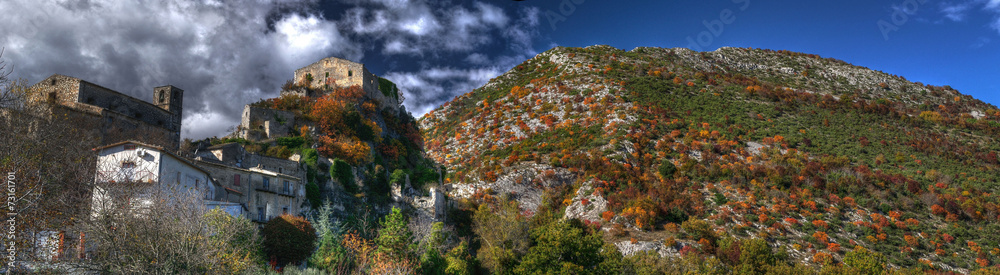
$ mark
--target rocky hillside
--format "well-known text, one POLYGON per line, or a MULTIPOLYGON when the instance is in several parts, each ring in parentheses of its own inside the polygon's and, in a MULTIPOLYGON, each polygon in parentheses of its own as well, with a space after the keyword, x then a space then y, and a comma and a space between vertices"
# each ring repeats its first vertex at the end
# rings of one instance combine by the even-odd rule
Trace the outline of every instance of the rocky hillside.
POLYGON ((905 78, 810 54, 756 49, 724 48, 708 53, 682 49, 636 48, 628 52, 603 45, 584 48, 555 48, 536 56, 470 93, 455 98, 420 119, 428 156, 447 167, 451 195, 483 201, 506 194, 518 200, 526 216, 545 210, 599 225, 622 251, 654 250, 662 255, 697 253, 721 257, 734 246, 719 242, 724 237, 761 238, 799 262, 816 265, 833 265, 845 261, 846 252, 863 248, 883 254, 889 266, 965 272, 999 263, 1000 205, 995 198, 998 186, 1000 110, 953 89, 910 82, 905 78))

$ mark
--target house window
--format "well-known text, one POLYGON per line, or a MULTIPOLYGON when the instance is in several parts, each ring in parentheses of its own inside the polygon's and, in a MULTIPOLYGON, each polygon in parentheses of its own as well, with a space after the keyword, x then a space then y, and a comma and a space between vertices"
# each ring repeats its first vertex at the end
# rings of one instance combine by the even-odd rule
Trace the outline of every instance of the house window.
POLYGON ((124 150, 136 150, 136 145, 134 144, 125 144, 124 146, 124 150))
POLYGON ((131 181, 133 180, 134 172, 136 166, 134 162, 130 161, 126 161, 121 163, 121 175, 124 181, 131 181))
POLYGON ((159 101, 162 103, 166 102, 165 101, 165 94, 167 94, 163 91, 161 91, 159 95, 159 101))
POLYGON ((233 180, 234 186, 240 186, 240 175, 236 174, 238 175, 234 175, 233 180))
POLYGON ((259 217, 257 217, 259 221, 267 221, 265 220, 266 216, 266 212, 264 207, 259 207, 257 208, 258 216, 259 217))
POLYGON ((265 189, 269 189, 269 178, 265 177, 264 176, 263 181, 262 188, 265 189))
POLYGON ((291 192, 291 183, 287 180, 283 182, 283 192, 286 194, 290 194, 291 192))
POLYGON ((283 173, 283 169, 279 167, 278 171, 279 169, 279 173, 283 173))
POLYGON ((348 72, 348 76, 350 77, 353 76, 353 73, 350 69, 348 72))
POLYGON ((287 207, 283 207, 283 215, 286 214, 288 214, 288 207, 286 206, 287 207))

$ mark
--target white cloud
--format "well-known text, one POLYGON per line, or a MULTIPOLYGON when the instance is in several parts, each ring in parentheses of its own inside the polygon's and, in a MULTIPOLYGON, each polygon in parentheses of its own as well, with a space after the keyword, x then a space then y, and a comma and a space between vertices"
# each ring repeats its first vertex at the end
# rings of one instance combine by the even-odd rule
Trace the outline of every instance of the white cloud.
POLYGON ((499 66, 489 68, 459 69, 447 67, 437 67, 429 68, 416 72, 394 72, 386 74, 386 78, 394 82, 403 92, 406 99, 404 103, 409 111, 416 117, 422 116, 442 103, 458 95, 468 92, 483 85, 491 79, 503 73, 499 66))
POLYGON ((959 22, 964 20, 970 7, 972 3, 961 3, 957 4, 949 3, 943 3, 941 6, 941 11, 945 16, 947 18, 953 21, 959 22))

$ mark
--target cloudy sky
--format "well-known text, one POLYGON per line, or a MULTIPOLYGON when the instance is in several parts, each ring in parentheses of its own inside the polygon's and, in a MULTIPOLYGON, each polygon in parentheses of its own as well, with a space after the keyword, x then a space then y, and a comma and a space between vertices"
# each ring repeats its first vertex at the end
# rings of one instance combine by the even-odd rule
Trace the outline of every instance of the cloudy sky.
POLYGON ((333 1, 291 0, 219 1, 0 0, 0 45, 6 49, 2 58, 14 67, 14 75, 35 83, 55 73, 78 77, 148 101, 153 87, 169 84, 185 89, 183 137, 196 138, 224 135, 226 129, 238 123, 241 106, 261 99, 277 96, 280 85, 291 78, 293 70, 330 55, 362 62, 374 73, 396 82, 405 92, 407 108, 417 117, 450 99, 471 90, 538 53, 555 46, 584 46, 604 44, 627 50, 638 46, 683 47, 709 51, 724 46, 782 49, 819 54, 930 84, 951 86, 997 106, 1000 101, 996 80, 1000 69, 1000 0, 788 1, 729 0, 709 1, 625 1, 567 0, 500 1, 342 0, 333 1))

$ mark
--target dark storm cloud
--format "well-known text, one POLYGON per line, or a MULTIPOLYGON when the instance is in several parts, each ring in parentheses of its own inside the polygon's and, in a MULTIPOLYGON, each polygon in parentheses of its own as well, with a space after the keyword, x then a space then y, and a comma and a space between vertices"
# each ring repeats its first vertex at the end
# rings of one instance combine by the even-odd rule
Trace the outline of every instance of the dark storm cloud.
POLYGON ((183 137, 197 138, 226 134, 226 128, 237 124, 243 106, 259 99, 277 96, 279 86, 291 77, 293 70, 325 57, 333 56, 359 61, 368 53, 381 55, 388 64, 410 65, 387 68, 383 74, 407 90, 407 107, 420 115, 458 94, 467 92, 534 54, 530 48, 537 24, 537 9, 507 10, 481 2, 454 4, 425 1, 340 1, 346 8, 323 11, 315 0, 227 1, 160 1, 142 2, 99 0, 74 1, 0 0, 0 10, 10 11, 0 18, 0 45, 6 49, 3 57, 15 68, 14 75, 35 82, 57 73, 80 78, 144 100, 150 100, 153 87, 170 84, 185 90, 183 137), (484 52, 484 48, 498 46, 505 51, 484 52))

